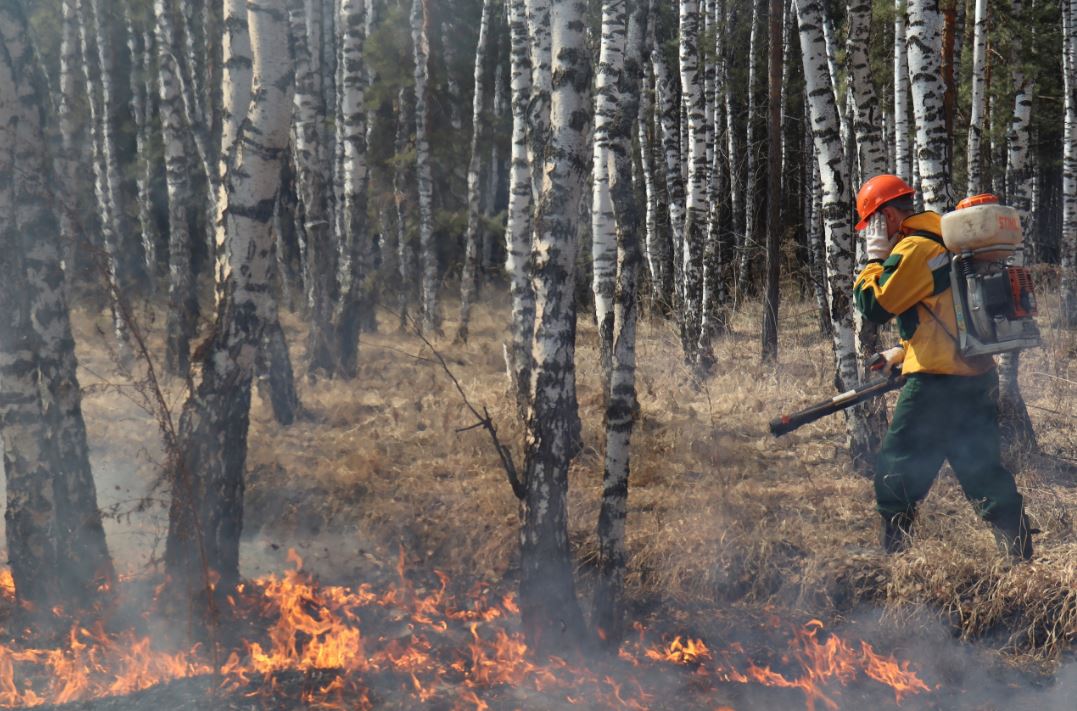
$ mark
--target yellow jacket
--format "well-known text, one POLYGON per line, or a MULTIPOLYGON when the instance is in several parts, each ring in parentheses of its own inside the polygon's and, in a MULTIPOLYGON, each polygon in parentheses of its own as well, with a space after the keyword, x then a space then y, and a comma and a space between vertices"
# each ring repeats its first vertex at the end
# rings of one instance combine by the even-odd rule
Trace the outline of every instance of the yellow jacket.
POLYGON ((991 356, 961 357, 957 343, 956 317, 950 281, 950 259, 941 237, 941 215, 929 211, 910 216, 901 224, 900 231, 901 237, 886 261, 873 260, 867 264, 855 282, 854 299, 856 306, 865 317, 878 324, 884 324, 896 316, 900 335, 906 354, 902 370, 903 374, 926 373, 972 376, 982 374, 995 366, 991 356))

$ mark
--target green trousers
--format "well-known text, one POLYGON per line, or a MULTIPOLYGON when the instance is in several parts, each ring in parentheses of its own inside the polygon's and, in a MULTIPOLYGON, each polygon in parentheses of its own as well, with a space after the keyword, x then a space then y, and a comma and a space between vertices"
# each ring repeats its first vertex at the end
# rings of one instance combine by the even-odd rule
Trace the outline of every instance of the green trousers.
POLYGON ((998 380, 996 370, 978 376, 912 374, 902 389, 880 451, 874 483, 878 511, 885 516, 912 512, 929 491, 944 460, 948 460, 965 494, 981 517, 989 521, 1016 520, 1022 509, 1022 501, 1012 474, 1001 464, 997 404, 998 380))

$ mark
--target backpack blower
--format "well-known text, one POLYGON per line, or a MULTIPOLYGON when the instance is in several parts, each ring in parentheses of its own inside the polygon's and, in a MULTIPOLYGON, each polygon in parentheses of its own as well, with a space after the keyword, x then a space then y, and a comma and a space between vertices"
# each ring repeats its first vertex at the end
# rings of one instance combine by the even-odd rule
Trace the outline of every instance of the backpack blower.
POLYGON ((962 356, 991 355, 1040 346, 1040 333, 1035 321, 1037 306, 1030 272, 1024 265, 1022 245, 1023 238, 1019 215, 1014 208, 1001 205, 993 194, 981 194, 960 201, 956 210, 943 216, 941 221, 943 242, 951 254, 951 282, 958 334, 952 334, 962 356))

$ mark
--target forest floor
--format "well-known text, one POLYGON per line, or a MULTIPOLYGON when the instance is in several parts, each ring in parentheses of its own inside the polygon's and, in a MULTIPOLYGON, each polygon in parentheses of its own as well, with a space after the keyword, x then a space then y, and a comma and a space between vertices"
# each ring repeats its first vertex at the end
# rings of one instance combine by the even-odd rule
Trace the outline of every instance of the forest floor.
MULTIPOLYGON (((993 689, 1047 684, 1034 706, 1045 709, 1071 692, 1077 675, 1066 662, 1077 631, 1077 372, 1077 334, 1052 327, 1052 296, 1041 288, 1044 347, 1026 353, 1021 362, 1021 383, 1044 455, 1017 461, 1018 482, 1038 529, 1036 560, 1014 567, 1000 557, 989 529, 974 516, 952 475, 945 469, 925 503, 912 549, 891 558, 880 553, 871 482, 849 464, 840 414, 776 440, 767 431, 768 420, 833 393, 831 343, 820 333, 813 303, 788 299, 782 307, 779 367, 759 363, 760 305, 749 302, 734 313, 731 332, 716 343, 717 368, 702 380, 683 364, 675 326, 657 318, 642 322, 638 345, 640 418, 633 435, 627 540, 631 557, 627 582, 633 616, 674 632, 712 638, 736 628, 741 641, 757 621, 776 617, 800 623, 814 618, 930 667, 931 683, 993 689)), ((417 336, 398 331, 396 317, 386 311, 375 334, 363 336, 358 379, 348 382, 303 377, 305 330, 300 316, 283 313, 304 414, 297 424, 283 428, 274 421, 267 402, 255 395, 250 429, 243 571, 249 577, 284 569, 289 547, 302 553, 306 567, 327 582, 351 584, 393 576, 401 549, 411 569, 444 571, 453 579, 514 586, 518 535, 517 503, 485 431, 458 431, 475 423, 452 383, 417 336)), ((107 533, 121 569, 133 574, 156 564, 163 551, 168 494, 149 489, 160 471, 160 439, 154 419, 137 404, 140 396, 115 368, 106 314, 82 312, 75 317, 85 409, 101 506, 108 512, 107 533)), ((579 402, 585 448, 570 468, 569 525, 582 603, 587 604, 597 547, 596 528, 602 470, 602 409, 595 330, 584 312, 580 318, 577 352, 579 402)), ((509 315, 504 294, 489 292, 474 313, 469 344, 453 344, 455 304, 447 304, 445 336, 434 343, 474 404, 488 408, 502 438, 520 458, 523 435, 509 394, 502 352, 509 315)), ((177 417, 182 401, 182 382, 167 388, 177 417)), ((146 331, 160 340, 161 317, 146 331)))

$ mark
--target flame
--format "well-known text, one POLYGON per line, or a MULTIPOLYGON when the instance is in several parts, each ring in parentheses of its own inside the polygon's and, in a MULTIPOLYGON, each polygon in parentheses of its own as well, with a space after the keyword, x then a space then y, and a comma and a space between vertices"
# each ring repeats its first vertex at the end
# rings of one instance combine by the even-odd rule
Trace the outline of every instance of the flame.
MULTIPOLYGON (((580 663, 557 657, 537 660, 529 651, 519 630, 519 609, 514 595, 497 596, 477 585, 462 604, 450 593, 449 577, 437 572, 438 583, 430 589, 415 586, 406 576, 403 551, 398 562, 399 583, 377 590, 365 584, 358 587, 324 586, 302 571, 302 558, 290 552, 291 570, 240 585, 229 599, 236 618, 254 626, 257 636, 231 650, 215 670, 204 647, 178 651, 155 648, 151 638, 131 630, 109 631, 101 624, 71 627, 62 645, 43 649, 0 644, 0 707, 59 704, 131 693, 180 678, 215 675, 224 693, 263 697, 289 693, 283 673, 302 675, 302 688, 293 692, 304 707, 331 709, 369 709, 375 707, 371 684, 387 684, 390 690, 378 694, 398 694, 419 703, 454 709, 487 709, 499 693, 547 694, 551 705, 571 704, 586 708, 648 709, 662 692, 654 670, 665 670, 666 676, 690 670, 693 690, 711 694, 725 684, 755 684, 801 690, 808 709, 837 709, 840 688, 861 677, 889 687, 899 704, 906 696, 931 691, 907 664, 877 653, 866 641, 853 646, 833 634, 823 634, 823 623, 814 620, 796 631, 778 669, 757 664, 736 643, 717 650, 699 638, 681 635, 659 645, 643 625, 634 624, 637 634, 620 648, 616 656, 580 663)), ((0 594, 14 599, 8 570, 0 573, 0 594)))

